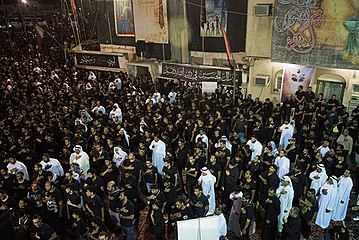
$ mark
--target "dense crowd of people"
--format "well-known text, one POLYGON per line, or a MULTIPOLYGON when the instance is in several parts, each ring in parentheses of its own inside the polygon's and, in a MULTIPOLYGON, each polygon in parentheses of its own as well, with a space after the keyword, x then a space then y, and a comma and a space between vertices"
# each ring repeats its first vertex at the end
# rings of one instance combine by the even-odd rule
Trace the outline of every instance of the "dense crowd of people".
POLYGON ((34 39, 18 38, 18 42, 1 49, 1 70, 0 155, 1 159, 0 194, 0 215, 10 210, 14 221, 16 234, 21 239, 105 239, 121 236, 128 240, 138 237, 140 216, 146 213, 150 233, 159 240, 175 231, 177 221, 216 215, 220 218, 219 233, 221 239, 249 239, 257 231, 261 232, 262 239, 297 239, 301 236, 310 240, 313 224, 324 229, 327 239, 335 233, 339 239, 349 239, 349 233, 344 224, 353 185, 352 174, 356 167, 359 151, 358 133, 359 107, 353 110, 350 117, 347 109, 335 95, 330 99, 323 99, 322 93, 317 95, 310 89, 304 92, 301 86, 294 96, 290 96, 282 103, 274 103, 268 98, 263 101, 250 95, 237 97, 233 104, 231 93, 221 87, 215 93, 203 94, 199 90, 185 88, 180 81, 158 81, 146 75, 129 78, 126 73, 95 72, 76 69, 70 57, 65 61, 62 48, 46 36, 40 49, 34 39))

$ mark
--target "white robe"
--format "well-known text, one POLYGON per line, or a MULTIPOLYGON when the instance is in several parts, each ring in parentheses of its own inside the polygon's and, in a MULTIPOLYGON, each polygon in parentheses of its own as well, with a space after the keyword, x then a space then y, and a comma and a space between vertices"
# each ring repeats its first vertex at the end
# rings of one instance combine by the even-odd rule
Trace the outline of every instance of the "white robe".
POLYGON ((98 106, 94 107, 91 111, 96 114, 99 115, 100 112, 103 112, 101 113, 106 114, 106 111, 104 107, 102 106, 98 106))
POLYGON ((78 154, 75 152, 70 155, 70 164, 71 164, 75 163, 79 165, 79 167, 82 171, 82 173, 81 177, 85 179, 87 178, 87 172, 90 168, 90 165, 89 158, 88 154, 81 149, 79 154, 78 154))
POLYGON ((117 106, 116 107, 116 110, 111 110, 109 116, 110 119, 114 121, 115 121, 115 117, 117 117, 120 121, 121 123, 123 119, 122 111, 120 107, 119 107, 117 103, 113 105, 117 106))
POLYGON ((321 194, 319 198, 318 207, 319 207, 318 212, 316 219, 315 224, 324 229, 328 228, 333 212, 336 206, 335 206, 337 202, 336 199, 337 190, 336 183, 332 185, 327 182, 320 188, 320 192, 321 194), (323 188, 328 190, 328 194, 324 195, 322 192, 323 188), (326 213, 326 209, 330 210, 330 212, 326 213))
POLYGON ((263 148, 262 144, 258 141, 257 141, 254 143, 250 142, 252 141, 250 140, 248 141, 247 141, 246 145, 248 145, 252 151, 251 160, 253 160, 256 155, 257 155, 261 156, 263 148))
POLYGON ((281 149, 286 149, 286 148, 289 143, 289 138, 290 140, 293 136, 294 132, 294 127, 292 123, 288 124, 283 124, 279 129, 281 130, 281 134, 280 138, 279 147, 281 149))
POLYGON ((283 228, 283 218, 288 218, 291 207, 292 209, 292 204, 294 196, 294 192, 293 187, 290 186, 292 185, 289 185, 285 187, 284 186, 280 186, 276 191, 276 195, 277 195, 280 201, 280 213, 278 217, 278 231, 281 232, 283 228), (282 190, 286 191, 288 193, 284 194, 281 194, 282 190))
POLYGON ((211 174, 209 170, 206 171, 207 175, 205 176, 201 175, 198 180, 198 182, 201 186, 202 188, 202 192, 205 196, 209 196, 208 200, 209 202, 209 210, 208 208, 207 216, 209 215, 213 215, 215 210, 216 201, 215 200, 215 189, 216 177, 211 174))
POLYGON ((353 186, 353 182, 351 178, 352 177, 346 177, 342 176, 339 180, 338 182, 337 197, 337 202, 336 207, 333 213, 332 219, 335 221, 342 221, 345 219, 347 212, 348 206, 350 199, 350 194, 353 186), (340 202, 342 201, 343 203, 340 202))
POLYGON ((224 238, 227 234, 227 225, 226 220, 223 214, 219 214, 221 215, 218 215, 219 219, 218 227, 219 231, 219 236, 221 237, 223 236, 224 238))
POLYGON ((162 170, 164 166, 164 159, 166 152, 166 147, 165 143, 161 140, 160 140, 157 142, 153 140, 150 145, 148 149, 152 150, 152 162, 153 166, 155 166, 160 174, 162 173, 162 170))
POLYGON ((10 163, 8 163, 7 168, 10 173, 15 174, 9 171, 12 169, 15 168, 18 170, 15 172, 23 172, 24 174, 24 179, 29 180, 29 177, 26 165, 19 161, 16 161, 14 164, 10 163))
POLYGON ((112 161, 115 163, 116 167, 122 166, 123 163, 125 159, 127 159, 128 154, 125 152, 119 147, 115 147, 114 150, 114 155, 112 161))
POLYGON ((57 159, 53 158, 49 158, 49 161, 46 163, 44 160, 39 163, 42 165, 43 170, 49 171, 56 175, 57 176, 64 176, 64 171, 60 163, 57 159), (47 165, 51 165, 51 167, 47 169, 45 169, 47 165))
POLYGON ((319 190, 323 185, 324 185, 328 178, 328 177, 325 171, 325 167, 320 174, 316 171, 311 172, 309 176, 309 177, 312 181, 310 187, 311 188, 315 189, 317 195, 319 190), (317 179, 313 178, 316 176, 318 176, 321 178, 317 179))
POLYGON ((208 147, 208 138, 205 134, 201 135, 203 134, 198 134, 195 139, 196 144, 197 143, 199 138, 202 138, 202 140, 206 145, 206 150, 208 147))
POLYGON ((169 104, 175 103, 176 102, 176 98, 177 94, 178 93, 174 92, 171 91, 168 95, 169 100, 169 104))
POLYGON ((290 167, 290 161, 287 157, 283 156, 284 157, 277 156, 279 157, 276 157, 274 164, 278 167, 277 174, 280 180, 281 179, 284 178, 282 177, 289 173, 290 167))

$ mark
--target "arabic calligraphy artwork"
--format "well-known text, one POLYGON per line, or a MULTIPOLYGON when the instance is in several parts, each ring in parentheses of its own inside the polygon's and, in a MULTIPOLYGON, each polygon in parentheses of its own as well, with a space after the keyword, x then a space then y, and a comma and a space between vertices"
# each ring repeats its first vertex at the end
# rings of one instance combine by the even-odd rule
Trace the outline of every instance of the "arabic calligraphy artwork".
POLYGON ((314 67, 309 67, 298 65, 286 64, 284 67, 283 72, 281 92, 281 101, 283 102, 286 98, 289 94, 290 95, 294 96, 299 86, 302 85, 305 92, 307 90, 311 83, 314 75, 315 70, 314 67))
POLYGON ((134 22, 132 8, 132 1, 130 0, 115 0, 114 3, 114 10, 115 24, 116 32, 117 36, 133 36, 135 35, 134 22))
MULTIPOLYGON (((186 81, 211 82, 223 83, 226 82, 232 84, 233 82, 233 72, 229 70, 213 68, 204 68, 188 66, 174 64, 164 63, 162 65, 162 76, 186 81)), ((241 72, 237 72, 236 76, 241 76, 241 72)))
POLYGON ((221 31, 222 26, 226 31, 227 29, 227 0, 205 0, 204 5, 201 10, 201 16, 200 22, 201 26, 200 27, 201 37, 223 37, 223 33, 221 31))
POLYGON ((137 0, 133 2, 133 9, 135 24, 135 35, 136 41, 141 41, 156 43, 168 43, 168 31, 167 8, 167 0, 137 0))
POLYGON ((273 26, 272 51, 272 60, 282 62, 295 63, 303 65, 311 65, 334 68, 340 68, 357 69, 357 64, 359 64, 359 38, 357 37, 359 33, 359 20, 358 13, 359 1, 347 0, 335 1, 313 0, 276 0, 274 21, 273 26))
POLYGON ((76 53, 76 55, 77 65, 88 66, 103 67, 116 68, 120 68, 120 64, 118 56, 108 55, 89 54, 81 53, 76 53))

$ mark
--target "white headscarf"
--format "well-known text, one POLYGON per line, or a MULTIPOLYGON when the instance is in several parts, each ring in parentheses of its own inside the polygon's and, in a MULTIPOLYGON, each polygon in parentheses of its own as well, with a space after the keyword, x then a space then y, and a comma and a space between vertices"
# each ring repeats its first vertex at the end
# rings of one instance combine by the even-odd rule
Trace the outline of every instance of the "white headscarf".
POLYGON ((116 165, 116 167, 122 166, 122 165, 124 161, 127 157, 128 156, 126 152, 125 152, 119 147, 114 147, 114 155, 112 161, 113 159, 113 161, 116 165))
POLYGON ((148 126, 144 120, 143 119, 140 123, 140 127, 139 128, 141 133, 142 133, 146 132, 144 130, 145 127, 149 127, 148 126))
POLYGON ((333 176, 330 177, 330 180, 331 178, 333 182, 333 186, 336 188, 337 188, 338 182, 338 178, 337 177, 333 175, 333 176))
POLYGON ((207 167, 203 167, 201 170, 201 172, 202 172, 206 173, 206 176, 201 175, 200 178, 203 180, 209 178, 207 179, 212 179, 215 183, 216 181, 216 177, 213 175, 212 174, 208 168, 207 167))
POLYGON ((82 147, 80 145, 76 145, 73 149, 74 153, 73 152, 70 156, 70 164, 76 163, 77 164, 78 164, 83 173, 82 177, 86 179, 87 177, 87 172, 90 168, 90 166, 89 157, 87 153, 83 151, 82 147), (79 150, 79 152, 78 154, 74 151, 79 150))
POLYGON ((113 105, 117 108, 115 110, 111 110, 109 115, 110 119, 112 119, 114 122, 115 120, 113 116, 114 115, 116 117, 122 122, 123 118, 122 114, 122 110, 121 109, 117 103, 116 103, 113 105))
POLYGON ((275 158, 278 154, 278 150, 274 141, 270 141, 268 144, 272 147, 272 154, 275 158))
POLYGON ((129 136, 124 128, 122 128, 121 127, 120 132, 122 131, 124 134, 126 140, 128 144, 129 145, 130 145, 129 136))

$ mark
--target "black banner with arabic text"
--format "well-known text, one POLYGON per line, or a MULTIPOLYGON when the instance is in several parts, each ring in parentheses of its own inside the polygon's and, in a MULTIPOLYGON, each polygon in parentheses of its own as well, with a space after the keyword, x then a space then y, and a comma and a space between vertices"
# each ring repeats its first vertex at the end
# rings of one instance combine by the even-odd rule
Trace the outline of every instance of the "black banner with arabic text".
POLYGON ((105 55, 86 53, 76 53, 77 66, 78 65, 87 66, 100 67, 119 68, 120 68, 120 64, 118 56, 110 55, 105 55))
MULTIPOLYGON (((209 82, 214 82, 226 84, 232 84, 234 75, 233 76, 233 71, 225 69, 217 68, 211 68, 213 67, 208 68, 196 66, 188 66, 175 64, 163 63, 162 66, 162 73, 161 77, 165 77, 188 81, 209 82)), ((240 85, 241 83, 241 79, 242 75, 240 71, 236 70, 236 78, 240 85)))

